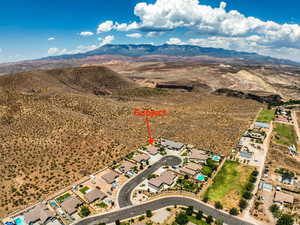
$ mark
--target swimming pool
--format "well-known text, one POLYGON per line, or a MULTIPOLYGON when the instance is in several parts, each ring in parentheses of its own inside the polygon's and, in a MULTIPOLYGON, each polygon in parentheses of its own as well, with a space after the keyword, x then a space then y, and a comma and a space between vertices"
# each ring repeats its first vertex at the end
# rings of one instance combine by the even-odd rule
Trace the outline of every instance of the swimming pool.
POLYGON ((55 201, 51 201, 53 202, 50 202, 50 206, 55 207, 57 207, 57 205, 55 201))
POLYGON ((16 225, 26 225, 26 224, 23 217, 19 216, 21 217, 18 217, 14 220, 16 225))
POLYGON ((217 155, 216 155, 212 157, 212 160, 216 161, 220 161, 221 157, 217 155))
POLYGON ((199 176, 198 174, 196 178, 197 180, 203 182, 201 181, 205 181, 206 176, 201 174, 199 176))

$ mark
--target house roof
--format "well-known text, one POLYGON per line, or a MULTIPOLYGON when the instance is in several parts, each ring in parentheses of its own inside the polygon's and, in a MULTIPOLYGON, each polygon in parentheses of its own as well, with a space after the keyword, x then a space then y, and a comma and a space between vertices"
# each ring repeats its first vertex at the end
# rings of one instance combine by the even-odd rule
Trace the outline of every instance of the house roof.
POLYGON ((115 180, 119 175, 119 174, 114 171, 110 171, 108 172, 101 177, 103 179, 109 184, 113 183, 115 180))
POLYGON ((120 165, 120 169, 125 172, 128 172, 129 171, 137 165, 131 162, 126 160, 127 161, 125 161, 120 165))
POLYGON ((32 223, 39 221, 41 221, 41 223, 44 223, 49 219, 53 217, 54 217, 55 214, 51 211, 49 210, 45 204, 39 203, 32 209, 24 214, 24 219, 27 224, 32 223))
POLYGON ((155 178, 149 180, 149 184, 150 184, 156 187, 160 187, 163 184, 170 185, 168 186, 172 185, 173 182, 176 177, 175 173, 171 171, 166 171, 164 172, 159 176, 155 178))
POLYGON ((91 203, 99 199, 101 200, 105 198, 106 197, 108 196, 103 192, 98 189, 94 189, 88 192, 84 195, 85 199, 90 203, 91 203))
POLYGON ((205 154, 205 152, 197 150, 198 149, 193 149, 191 152, 189 157, 192 159, 201 160, 206 160, 210 157, 209 156, 205 154))
POLYGON ((190 168, 183 167, 185 168, 180 169, 180 173, 181 172, 185 174, 187 174, 193 176, 197 174, 197 171, 189 169, 190 168))
POLYGON ((139 162, 146 161, 150 159, 150 156, 146 154, 139 154, 135 156, 131 159, 137 162, 139 162))
POLYGON ((270 128, 270 125, 266 123, 259 122, 255 122, 255 126, 261 128, 270 128))
POLYGON ((179 149, 178 150, 182 148, 184 145, 184 144, 180 142, 176 142, 164 139, 161 139, 161 145, 164 145, 162 146, 175 149, 179 149))
POLYGON ((249 152, 243 151, 241 153, 240 151, 240 156, 243 158, 251 159, 253 155, 254 154, 249 152))
POLYGON ((158 148, 154 146, 148 146, 147 148, 147 152, 151 154, 152 155, 156 155, 158 152, 158 148))
POLYGON ((196 164, 198 163, 189 162, 189 163, 184 166, 184 167, 189 169, 192 170, 196 171, 200 170, 200 165, 196 164))
POLYGON ((294 200, 294 197, 291 195, 278 191, 276 191, 275 194, 274 201, 277 202, 283 202, 293 204, 294 200))
POLYGON ((78 199, 78 198, 73 195, 67 198, 62 202, 61 206, 67 213, 71 215, 72 214, 76 212, 78 207, 83 203, 78 199))

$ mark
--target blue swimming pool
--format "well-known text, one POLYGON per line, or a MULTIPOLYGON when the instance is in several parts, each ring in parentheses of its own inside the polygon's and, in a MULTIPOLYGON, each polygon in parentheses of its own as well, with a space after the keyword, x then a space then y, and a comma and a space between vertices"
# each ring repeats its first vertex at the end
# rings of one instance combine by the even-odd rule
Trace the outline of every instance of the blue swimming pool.
POLYGON ((216 155, 212 157, 212 160, 216 161, 220 161, 221 157, 217 155, 216 155))
POLYGON ((197 175, 197 179, 196 177, 197 180, 203 182, 201 181, 205 181, 206 176, 204 175, 197 175))
POLYGON ((26 224, 23 217, 18 217, 14 220, 16 225, 26 225, 26 224))
POLYGON ((50 201, 50 206, 54 207, 58 207, 57 206, 56 202, 52 201, 51 203, 50 201))

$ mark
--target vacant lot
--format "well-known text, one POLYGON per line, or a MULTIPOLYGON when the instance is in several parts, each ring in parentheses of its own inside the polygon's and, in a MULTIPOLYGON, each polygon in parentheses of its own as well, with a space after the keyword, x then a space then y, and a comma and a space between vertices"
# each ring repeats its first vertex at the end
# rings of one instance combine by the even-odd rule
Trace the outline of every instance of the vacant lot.
POLYGON ((258 122, 270 123, 273 119, 274 121, 275 115, 275 109, 263 109, 259 115, 257 119, 258 122))
POLYGON ((237 207, 242 194, 243 194, 244 188, 254 168, 232 161, 226 161, 224 165, 214 179, 212 185, 210 186, 205 194, 206 197, 208 197, 209 201, 213 203, 219 201, 222 203, 225 208, 237 207))
POLYGON ((294 144, 296 145, 297 138, 296 133, 294 129, 294 126, 289 125, 280 123, 275 123, 274 126, 274 136, 273 141, 278 144, 289 146, 294 144))

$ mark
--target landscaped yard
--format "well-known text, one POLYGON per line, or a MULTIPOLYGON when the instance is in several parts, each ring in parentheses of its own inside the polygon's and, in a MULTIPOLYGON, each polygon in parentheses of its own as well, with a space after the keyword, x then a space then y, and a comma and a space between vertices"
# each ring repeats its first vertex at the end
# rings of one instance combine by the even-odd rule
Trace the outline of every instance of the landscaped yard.
POLYGON ((179 178, 177 181, 177 185, 180 189, 192 192, 194 192, 198 191, 199 185, 199 184, 193 181, 182 178, 179 178))
POLYGON ((83 194, 87 194, 86 193, 89 189, 89 187, 85 186, 82 188, 78 190, 83 194))
POLYGON ((188 216, 189 223, 190 222, 194 223, 192 224, 201 225, 208 225, 205 221, 201 220, 197 220, 194 216, 188 216))
POLYGON ((240 199, 245 189, 245 187, 251 174, 254 170, 254 168, 249 166, 244 165, 237 162, 231 161, 226 161, 223 166, 219 172, 215 177, 212 184, 208 189, 204 197, 207 197, 210 202, 214 203, 220 201, 225 208, 237 207, 240 199))
POLYGON ((274 139, 273 139, 275 143, 284 145, 289 146, 295 144, 296 144, 297 138, 296 133, 293 126, 285 124, 279 123, 275 123, 274 126, 274 131, 275 135, 274 139))
POLYGON ((258 122, 270 123, 273 119, 274 121, 275 115, 275 109, 263 109, 260 113, 257 119, 257 123, 258 122))
POLYGON ((69 193, 65 193, 65 194, 57 198, 56 199, 56 200, 58 203, 62 203, 65 199, 71 196, 71 194, 69 193))

